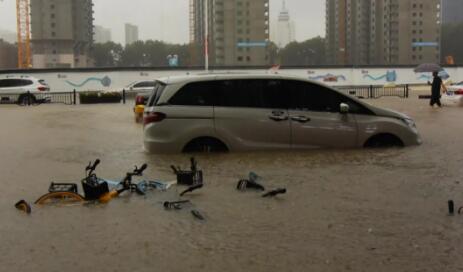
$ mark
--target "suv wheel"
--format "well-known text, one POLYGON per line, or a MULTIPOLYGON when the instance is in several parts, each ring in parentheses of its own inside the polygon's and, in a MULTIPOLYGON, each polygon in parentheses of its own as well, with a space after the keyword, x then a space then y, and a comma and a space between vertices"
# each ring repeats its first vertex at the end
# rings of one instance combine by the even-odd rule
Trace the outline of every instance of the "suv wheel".
POLYGON ((227 152, 228 150, 227 146, 224 143, 217 139, 208 137, 204 137, 202 138, 198 138, 191 141, 184 147, 183 152, 186 153, 198 153, 227 152))
POLYGON ((369 148, 380 148, 399 147, 403 147, 404 145, 402 141, 397 137, 395 135, 389 134, 380 134, 370 138, 365 144, 364 147, 369 148))

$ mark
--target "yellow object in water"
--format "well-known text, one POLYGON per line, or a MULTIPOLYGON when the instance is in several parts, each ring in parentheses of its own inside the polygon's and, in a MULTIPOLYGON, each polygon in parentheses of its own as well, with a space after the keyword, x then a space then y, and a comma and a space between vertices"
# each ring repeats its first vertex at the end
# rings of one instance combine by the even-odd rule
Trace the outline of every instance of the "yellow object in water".
POLYGON ((102 203, 107 203, 112 199, 116 197, 120 194, 120 192, 116 190, 112 190, 114 191, 111 191, 107 193, 106 193, 99 198, 99 201, 102 203))
POLYGON ((143 121, 144 105, 137 105, 137 107, 136 105, 134 109, 135 115, 135 120, 137 123, 141 123, 143 121))
POLYGON ((144 110, 144 105, 136 105, 134 109, 135 113, 139 113, 143 114, 144 110))

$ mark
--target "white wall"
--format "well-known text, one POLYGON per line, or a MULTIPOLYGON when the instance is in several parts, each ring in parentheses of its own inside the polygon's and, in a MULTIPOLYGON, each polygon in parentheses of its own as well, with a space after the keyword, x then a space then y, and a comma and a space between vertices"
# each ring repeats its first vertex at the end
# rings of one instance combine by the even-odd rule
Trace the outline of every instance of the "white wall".
MULTIPOLYGON (((70 91, 74 89, 78 91, 91 90, 118 90, 135 81, 146 80, 151 80, 162 77, 192 73, 198 73, 201 71, 189 71, 185 70, 173 71, 171 70, 165 71, 87 71, 83 72, 67 70, 61 73, 53 72, 47 72, 21 73, 21 75, 28 75, 45 80, 50 86, 53 91, 70 91)), ((360 69, 344 68, 338 69, 283 69, 278 71, 279 74, 285 74, 294 75, 336 86, 353 85, 418 84, 427 82, 431 75, 430 73, 414 73, 412 68, 364 68, 360 69)), ((463 67, 453 67, 446 70, 453 82, 463 81, 463 67)), ((264 73, 269 72, 269 70, 246 70, 242 72, 249 73, 255 72, 264 73)), ((19 73, 14 74, 8 73, 8 74, 0 72, 0 78, 13 75, 19 75, 19 73)), ((226 72, 226 70, 217 71, 214 72, 226 72)), ((234 74, 238 71, 233 70, 234 74)))

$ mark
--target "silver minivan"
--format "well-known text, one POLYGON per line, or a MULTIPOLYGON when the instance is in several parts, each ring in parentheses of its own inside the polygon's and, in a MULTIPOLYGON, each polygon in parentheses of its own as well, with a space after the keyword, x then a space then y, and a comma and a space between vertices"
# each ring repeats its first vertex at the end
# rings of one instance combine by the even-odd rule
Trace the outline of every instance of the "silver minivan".
POLYGON ((157 80, 144 112, 144 146, 147 151, 153 153, 178 152, 205 152, 295 149, 306 149, 326 147, 338 148, 404 146, 421 144, 421 139, 413 120, 404 114, 372 106, 329 87, 303 78, 273 74, 206 74, 170 77, 157 80))

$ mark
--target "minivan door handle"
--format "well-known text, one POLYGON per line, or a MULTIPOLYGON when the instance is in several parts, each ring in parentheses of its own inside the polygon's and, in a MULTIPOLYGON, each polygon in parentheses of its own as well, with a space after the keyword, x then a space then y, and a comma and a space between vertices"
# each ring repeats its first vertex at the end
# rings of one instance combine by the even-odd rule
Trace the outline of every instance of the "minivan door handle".
POLYGON ((276 121, 285 121, 289 119, 288 116, 282 115, 269 115, 269 119, 276 121))
POLYGON ((304 123, 311 121, 311 119, 305 116, 295 116, 290 118, 292 119, 292 120, 297 122, 304 123))

